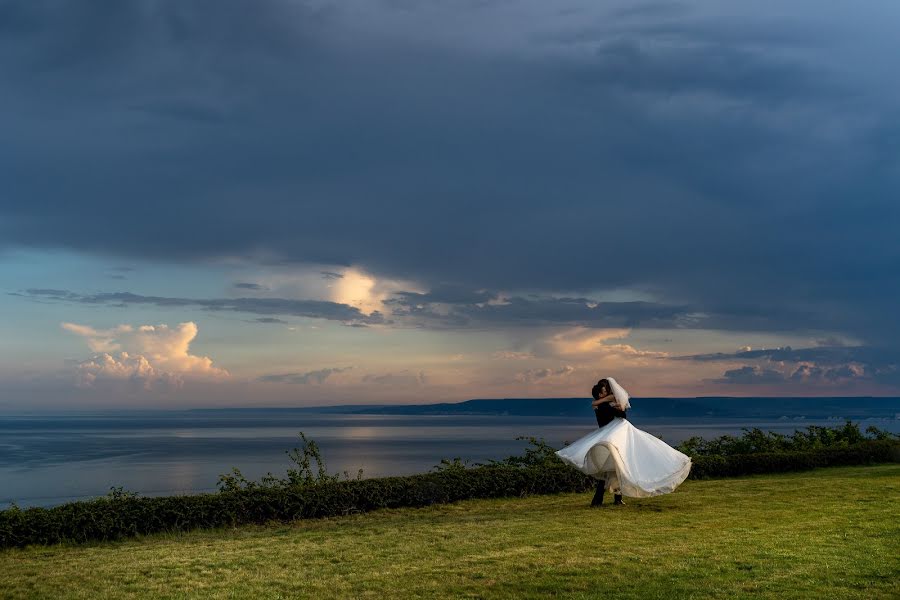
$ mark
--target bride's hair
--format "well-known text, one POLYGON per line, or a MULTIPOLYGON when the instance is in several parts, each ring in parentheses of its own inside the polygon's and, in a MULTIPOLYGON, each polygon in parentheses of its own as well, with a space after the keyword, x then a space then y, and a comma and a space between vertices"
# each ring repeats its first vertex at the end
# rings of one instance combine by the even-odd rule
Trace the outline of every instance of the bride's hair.
POLYGON ((611 393, 611 387, 607 379, 603 379, 599 380, 597 384, 593 387, 591 392, 594 399, 598 400, 600 396, 601 388, 605 387, 608 394, 611 393))

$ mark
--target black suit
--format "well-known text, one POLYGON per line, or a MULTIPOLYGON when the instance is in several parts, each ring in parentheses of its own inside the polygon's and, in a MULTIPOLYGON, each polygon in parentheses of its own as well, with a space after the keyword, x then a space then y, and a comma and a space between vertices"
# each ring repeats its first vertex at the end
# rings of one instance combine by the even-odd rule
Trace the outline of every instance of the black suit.
POLYGON ((608 402, 600 405, 594 409, 595 414, 598 425, 601 428, 611 422, 615 417, 626 418, 626 412, 614 407, 608 402))

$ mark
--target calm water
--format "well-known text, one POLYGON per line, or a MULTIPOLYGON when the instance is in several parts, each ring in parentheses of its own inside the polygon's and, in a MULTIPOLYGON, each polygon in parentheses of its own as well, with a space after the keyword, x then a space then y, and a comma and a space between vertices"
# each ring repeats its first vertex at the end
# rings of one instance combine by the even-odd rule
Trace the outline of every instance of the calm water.
MULTIPOLYGON (((269 471, 280 475, 288 463, 284 451, 294 446, 300 429, 320 444, 330 472, 364 470, 364 476, 407 474, 428 471, 445 458, 459 457, 473 461, 501 458, 520 451, 525 443, 514 440, 518 436, 542 437, 557 448, 597 427, 589 420, 558 417, 257 414, 215 415, 180 413, 136 413, 104 416, 26 417, 0 417, 0 508, 14 501, 21 506, 47 506, 104 494, 114 485, 146 495, 161 495, 215 490, 218 475, 238 466, 248 478, 258 478, 269 471)), ((693 435, 713 437, 753 426, 786 433, 811 424, 834 425, 833 421, 797 420, 764 422, 747 420, 703 421, 676 419, 647 419, 633 423, 673 444, 693 435)), ((900 421, 895 419, 870 422, 881 428, 900 433, 900 421)))

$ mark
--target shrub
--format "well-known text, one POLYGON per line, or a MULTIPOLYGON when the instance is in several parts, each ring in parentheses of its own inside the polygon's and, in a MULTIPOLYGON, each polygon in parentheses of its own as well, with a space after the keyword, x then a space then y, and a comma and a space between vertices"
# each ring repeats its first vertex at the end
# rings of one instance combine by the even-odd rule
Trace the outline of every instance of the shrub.
POLYGON ((74 502, 51 508, 8 509, 0 512, 0 547, 67 542, 77 543, 92 540, 111 540, 163 531, 178 531, 341 515, 383 508, 418 507, 473 498, 486 498, 585 491, 593 486, 593 480, 574 470, 563 466, 531 468, 488 465, 473 468, 449 469, 420 475, 353 480, 332 480, 309 485, 274 487, 254 486, 211 494, 147 498, 125 497, 113 499, 105 498, 84 502, 74 502))
MULTIPOLYGON (((265 488, 281 488, 309 486, 335 482, 341 479, 340 475, 328 475, 325 463, 318 445, 301 431, 299 434, 301 445, 285 451, 292 465, 287 470, 287 477, 279 478, 269 472, 258 483, 247 479, 238 468, 233 467, 230 473, 219 475, 218 486, 220 491, 227 492, 265 488), (315 471, 312 467, 315 462, 315 471)), ((363 470, 359 469, 355 479, 362 480, 363 470)), ((351 480, 349 472, 344 471, 343 475, 345 480, 351 480)))
POLYGON ((697 479, 716 477, 724 477, 806 470, 820 467, 848 465, 860 465, 891 462, 900 462, 900 442, 893 440, 867 440, 855 445, 825 448, 815 450, 784 452, 768 452, 749 454, 717 455, 706 455, 694 457, 691 472, 688 478, 697 479))
POLYGON ((678 445, 677 449, 691 457, 708 456, 727 456, 749 454, 808 451, 839 447, 847 447, 870 440, 899 440, 900 436, 871 426, 867 428, 865 434, 861 432, 858 425, 847 420, 842 427, 809 426, 804 430, 796 430, 790 435, 764 431, 758 428, 743 429, 743 434, 739 436, 726 435, 709 440, 694 436, 678 445))
POLYGON ((522 455, 518 456, 511 456, 501 460, 495 461, 491 461, 487 464, 510 466, 515 467, 535 467, 558 466, 564 464, 560 458, 556 455, 556 449, 549 445, 541 438, 521 436, 515 440, 526 440, 530 443, 524 450, 522 455))

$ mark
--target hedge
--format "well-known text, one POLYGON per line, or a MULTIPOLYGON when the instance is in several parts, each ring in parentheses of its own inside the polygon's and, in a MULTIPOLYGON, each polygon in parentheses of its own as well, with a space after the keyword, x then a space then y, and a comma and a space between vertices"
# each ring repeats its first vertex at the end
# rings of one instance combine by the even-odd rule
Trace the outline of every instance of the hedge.
POLYGON ((696 479, 715 477, 724 477, 808 470, 821 467, 859 465, 893 462, 900 462, 900 442, 893 440, 864 441, 863 442, 843 447, 825 448, 813 451, 745 454, 738 454, 727 456, 697 456, 692 459, 693 464, 689 478, 696 479))
POLYGON ((593 486, 593 480, 561 464, 543 468, 522 468, 487 466, 468 469, 452 469, 420 475, 341 481, 291 488, 264 488, 207 494, 161 497, 102 499, 70 503, 51 508, 10 509, 0 512, 0 547, 23 546, 30 544, 76 543, 94 540, 111 540, 163 531, 184 531, 197 528, 210 528, 343 515, 384 508, 419 507, 473 498, 487 498, 584 491, 593 486))
MULTIPOLYGON (((493 465, 470 468, 455 468, 419 475, 330 482, 304 486, 253 489, 194 495, 143 498, 124 496, 70 503, 51 508, 8 509, 0 512, 0 547, 24 546, 32 544, 78 543, 97 540, 113 540, 159 532, 173 532, 310 518, 330 517, 384 508, 419 507, 474 498, 489 498, 586 491, 594 486, 594 480, 559 463, 525 467, 493 465)), ((727 457, 696 457, 690 478, 703 478, 803 470, 824 466, 900 462, 900 445, 895 441, 871 441, 847 447, 809 452, 739 455, 727 457)))

